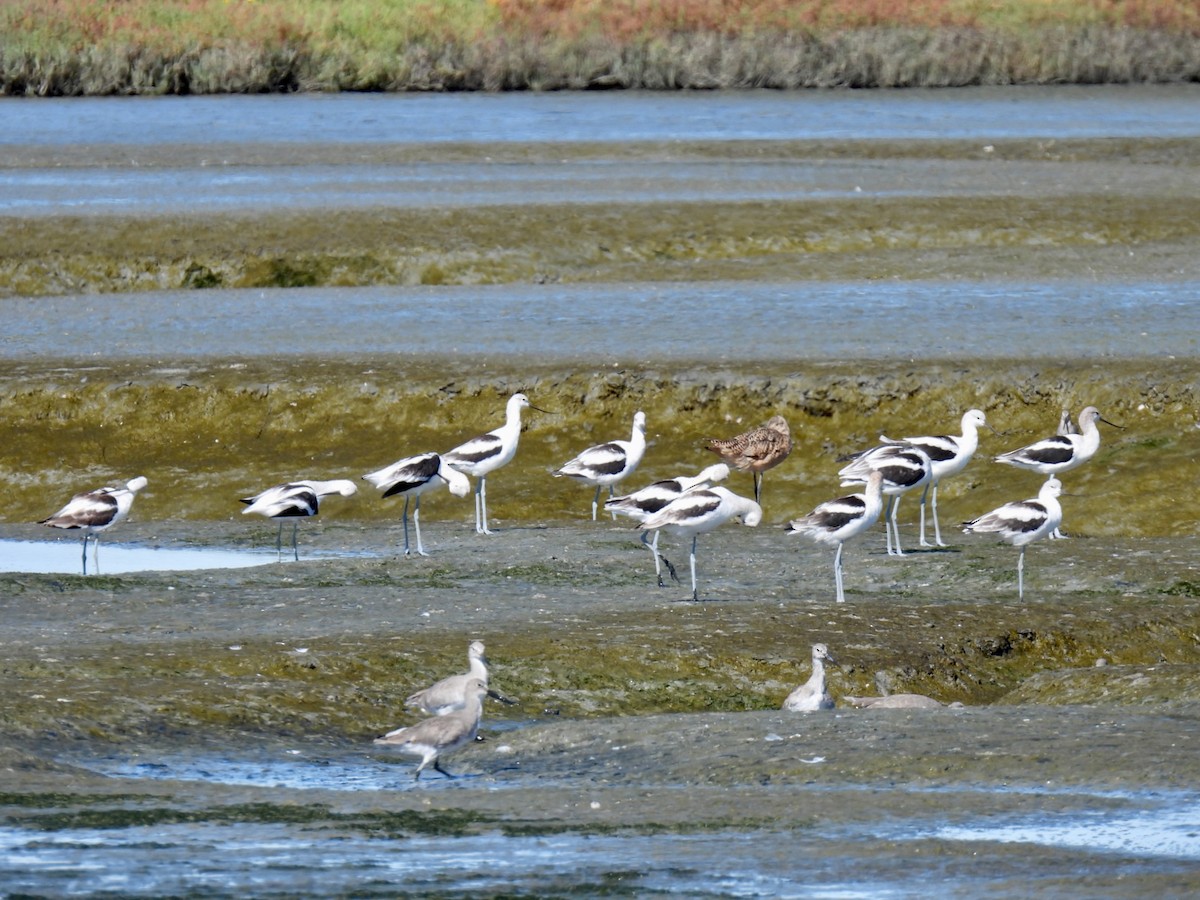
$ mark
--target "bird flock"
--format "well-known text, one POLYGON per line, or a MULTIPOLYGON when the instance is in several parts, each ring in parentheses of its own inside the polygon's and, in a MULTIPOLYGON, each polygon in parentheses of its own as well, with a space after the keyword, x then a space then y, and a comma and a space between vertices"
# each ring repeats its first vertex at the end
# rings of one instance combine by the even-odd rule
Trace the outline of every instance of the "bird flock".
MULTIPOLYGON (((679 580, 675 567, 659 552, 659 534, 664 531, 688 539, 692 600, 699 600, 697 553, 699 537, 735 520, 753 528, 762 522, 762 474, 786 461, 792 450, 792 438, 786 420, 777 414, 761 426, 726 439, 708 438, 701 445, 722 460, 697 473, 657 481, 629 494, 615 496, 616 486, 636 472, 647 451, 645 412, 636 411, 629 440, 615 439, 587 448, 550 473, 595 488, 591 506, 592 520, 598 519, 602 490, 608 488, 605 511, 633 519, 653 557, 657 584, 665 586, 664 567, 673 581, 679 580), (754 498, 744 497, 720 485, 734 469, 752 474, 754 498)), ((884 519, 886 553, 904 557, 896 518, 902 495, 920 490, 920 545, 944 547, 937 509, 937 488, 943 480, 963 471, 978 450, 981 428, 991 428, 982 410, 970 409, 960 417, 961 434, 890 438, 882 436, 879 444, 843 458, 837 474, 843 486, 860 486, 864 490, 827 501, 785 525, 786 531, 835 548, 833 565, 836 602, 844 602, 843 553, 845 544, 884 519), (926 518, 933 520, 933 544, 927 540, 926 518)), ((410 501, 416 536, 415 553, 426 557, 420 526, 421 495, 445 485, 457 497, 466 497, 475 478, 475 527, 478 534, 493 534, 488 524, 486 477, 512 460, 517 453, 524 409, 548 412, 533 405, 524 393, 515 393, 507 401, 503 425, 444 452, 420 452, 360 477, 389 497, 403 496, 404 554, 412 554, 408 525, 410 501)), ((1036 497, 1006 504, 961 525, 965 533, 993 534, 1019 549, 1017 571, 1018 597, 1023 599, 1026 546, 1045 537, 1061 538, 1061 474, 1083 465, 1100 448, 1099 422, 1114 426, 1092 405, 1080 411, 1077 428, 1064 410, 1055 434, 993 458, 997 462, 1047 476, 1036 497)), ((278 520, 277 553, 282 560, 284 519, 293 520, 292 556, 298 560, 297 534, 299 519, 318 515, 322 499, 331 495, 352 496, 358 490, 353 480, 339 479, 290 481, 241 499, 245 512, 278 520)), ((83 571, 87 572, 87 540, 92 537, 97 567, 99 534, 127 517, 137 492, 147 487, 147 478, 139 476, 120 488, 108 487, 79 494, 40 524, 83 531, 83 571)))

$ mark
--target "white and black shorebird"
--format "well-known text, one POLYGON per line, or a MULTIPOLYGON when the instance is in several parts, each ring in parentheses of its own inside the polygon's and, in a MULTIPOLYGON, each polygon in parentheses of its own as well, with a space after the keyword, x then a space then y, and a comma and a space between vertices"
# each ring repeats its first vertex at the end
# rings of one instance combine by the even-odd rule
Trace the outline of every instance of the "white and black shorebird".
POLYGON ((375 739, 374 743, 391 747, 405 754, 421 756, 421 760, 413 779, 419 779, 422 771, 432 764, 433 768, 448 778, 455 777, 440 766, 440 757, 453 752, 475 741, 481 719, 483 699, 488 693, 488 685, 478 678, 469 680, 464 690, 464 706, 448 713, 423 720, 413 725, 397 729, 375 739))
POLYGON ((732 520, 738 519, 745 525, 753 527, 760 523, 763 515, 761 508, 757 502, 733 493, 725 488, 717 486, 685 492, 642 522, 642 527, 649 531, 664 529, 676 534, 691 538, 690 563, 693 600, 699 600, 696 576, 696 548, 698 535, 709 532, 732 520))
POLYGON ((908 437, 897 440, 882 438, 886 444, 915 447, 928 455, 932 464, 932 473, 928 491, 922 495, 920 510, 920 547, 932 546, 926 541, 926 504, 927 494, 932 511, 935 542, 937 546, 946 546, 942 539, 937 511, 937 497, 938 485, 942 480, 963 470, 977 451, 979 440, 979 428, 988 427, 985 414, 980 409, 972 409, 964 413, 961 420, 962 435, 948 435, 908 437))
POLYGON ((836 602, 844 602, 842 555, 845 542, 859 535, 871 527, 878 519, 883 507, 882 495, 884 474, 879 471, 872 471, 868 476, 865 493, 858 493, 822 503, 806 516, 794 520, 786 526, 788 534, 800 534, 827 545, 836 545, 834 563, 836 602))
POLYGON ((138 476, 119 488, 105 487, 75 495, 57 512, 38 523, 61 529, 79 529, 83 531, 82 552, 82 571, 86 576, 86 552, 89 535, 93 537, 94 562, 98 571, 98 554, 99 534, 126 518, 137 493, 148 485, 147 478, 138 476))
POLYGON ((763 473, 783 462, 791 453, 792 441, 789 426, 783 416, 775 415, 761 426, 727 439, 707 439, 704 447, 714 452, 725 462, 741 471, 751 471, 754 483, 754 501, 761 503, 761 490, 763 473))
MULTIPOLYGON (((633 493, 610 499, 604 504, 606 509, 643 523, 682 494, 690 490, 707 487, 728 477, 730 470, 726 463, 718 463, 706 468, 694 476, 683 476, 657 481, 633 493)), ((650 550, 654 559, 657 580, 660 587, 664 586, 660 564, 666 564, 673 580, 678 581, 674 568, 658 551, 659 530, 655 530, 653 540, 649 539, 650 531, 642 530, 641 540, 650 550)))
POLYGON ((404 552, 406 556, 410 554, 410 546, 408 528, 408 513, 410 497, 415 499, 413 517, 416 533, 416 550, 419 555, 428 556, 423 547, 420 526, 420 504, 422 495, 443 485, 447 485, 451 493, 458 497, 465 497, 471 488, 467 477, 448 465, 440 455, 433 451, 402 459, 383 469, 362 476, 367 482, 384 491, 383 498, 402 494, 405 501, 402 519, 404 535, 404 552))
POLYGON ((643 411, 637 411, 634 416, 630 440, 615 440, 590 447, 552 473, 556 477, 567 477, 584 484, 595 485, 596 489, 592 504, 592 520, 597 520, 599 501, 602 488, 608 486, 610 499, 614 493, 614 486, 633 472, 641 462, 646 448, 646 417, 643 411))
POLYGON ((1042 486, 1037 498, 1006 504, 974 520, 964 523, 963 528, 966 533, 993 533, 1020 549, 1017 571, 1019 599, 1023 597, 1023 572, 1026 545, 1051 534, 1062 522, 1063 512, 1058 499, 1062 492, 1061 482, 1051 475, 1042 486))
POLYGON ((248 505, 241 513, 246 514, 252 513, 278 520, 277 553, 282 558, 282 534, 284 519, 293 519, 293 558, 298 561, 297 534, 299 519, 318 515, 321 498, 331 495, 352 496, 358 491, 353 481, 340 479, 326 481, 306 480, 286 483, 274 486, 250 497, 241 498, 241 502, 248 505))
POLYGON ((465 475, 478 479, 475 492, 476 532, 483 534, 492 534, 488 527, 486 496, 486 478, 488 474, 512 460, 517 450, 521 429, 521 410, 527 408, 547 412, 533 405, 524 393, 516 393, 506 402, 506 424, 486 434, 473 438, 441 455, 445 462, 451 467, 465 475))
POLYGON ((927 490, 932 478, 933 465, 928 455, 921 449, 905 444, 884 444, 863 452, 839 471, 843 486, 865 484, 873 470, 883 473, 882 493, 890 498, 884 515, 886 547, 889 555, 904 555, 900 545, 897 522, 899 496, 918 487, 927 490))
POLYGON ((1114 427, 1121 427, 1103 418, 1097 408, 1090 406, 1082 410, 1078 418, 1079 433, 1059 433, 1018 449, 996 456, 995 461, 1048 476, 1060 474, 1078 467, 1090 459, 1097 451, 1101 440, 1097 422, 1103 422, 1114 427))
POLYGON ((1069 409, 1062 409, 1058 427, 1056 431, 1057 435, 1079 434, 1079 430, 1073 421, 1071 417, 1069 409))
MULTIPOLYGON (((434 716, 441 716, 464 708, 467 703, 467 689, 472 680, 482 681, 485 686, 490 682, 484 642, 477 640, 470 642, 468 649, 468 673, 455 675, 440 680, 428 687, 413 693, 405 701, 406 706, 415 708, 434 716)), ((500 698, 489 690, 490 695, 500 698)))
POLYGON ((809 680, 792 691, 781 706, 784 711, 800 712, 826 710, 835 708, 835 702, 828 690, 826 683, 824 662, 836 663, 825 644, 817 643, 812 646, 812 672, 809 680))

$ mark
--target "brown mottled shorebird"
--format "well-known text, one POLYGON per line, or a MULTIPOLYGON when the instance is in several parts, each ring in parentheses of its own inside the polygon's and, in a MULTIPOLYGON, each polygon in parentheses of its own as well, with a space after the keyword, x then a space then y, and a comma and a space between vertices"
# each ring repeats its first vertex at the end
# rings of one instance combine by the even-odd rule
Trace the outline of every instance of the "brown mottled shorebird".
POLYGON ((792 444, 790 432, 787 422, 782 416, 776 415, 761 426, 728 439, 708 439, 705 443, 705 448, 718 454, 723 461, 741 471, 750 471, 754 477, 755 501, 761 503, 761 486, 763 473, 783 462, 791 452, 792 444))
POLYGON ((429 718, 410 726, 397 729, 375 739, 374 743, 392 747, 405 754, 421 756, 421 761, 416 770, 414 780, 419 779, 421 772, 429 765, 448 778, 455 777, 440 766, 440 756, 455 751, 475 741, 481 717, 483 698, 488 692, 487 683, 474 677, 465 686, 465 704, 461 708, 443 715, 429 718))
POLYGON ((94 559, 98 569, 98 553, 99 533, 122 521, 129 514, 135 495, 148 484, 146 477, 138 476, 121 488, 107 487, 75 495, 66 505, 53 515, 38 522, 48 526, 63 529, 81 529, 83 533, 82 570, 86 576, 86 550, 89 536, 93 536, 94 559))
POLYGON ((794 690, 786 699, 782 707, 785 711, 802 712, 835 709, 835 703, 826 686, 825 678, 824 661, 836 662, 829 653, 826 645, 822 643, 812 645, 812 673, 808 681, 794 690))

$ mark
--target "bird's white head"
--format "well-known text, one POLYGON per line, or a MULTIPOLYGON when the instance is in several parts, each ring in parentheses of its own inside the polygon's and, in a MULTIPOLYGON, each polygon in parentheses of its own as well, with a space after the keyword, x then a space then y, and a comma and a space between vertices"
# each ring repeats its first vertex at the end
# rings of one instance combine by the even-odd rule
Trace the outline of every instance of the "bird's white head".
POLYGON ((646 426, 646 417, 644 411, 637 411, 634 416, 633 423, 633 427, 637 430, 644 431, 646 426))
POLYGON ((827 661, 834 664, 836 661, 829 652, 826 644, 821 643, 817 643, 812 646, 812 658, 814 662, 821 661, 827 661))
POLYGON ((139 476, 129 481, 126 485, 126 489, 132 493, 135 493, 146 487, 148 483, 147 479, 143 476, 139 476))
POLYGON ((730 475, 730 469, 728 465, 724 463, 718 463, 703 469, 697 476, 704 481, 710 483, 716 483, 724 480, 730 475))
POLYGON ((336 493, 342 496, 351 496, 357 493, 358 487, 353 481, 347 480, 335 480, 330 483, 331 493, 336 493))
POLYGON ((1050 498, 1057 498, 1062 495, 1062 483, 1055 477, 1051 476, 1043 484, 1039 492, 1039 498, 1043 499, 1050 498))
POLYGON ((485 655, 485 646, 483 642, 479 640, 474 640, 469 646, 468 651, 469 657, 483 659, 485 655))
POLYGON ((470 491, 470 482, 467 476, 442 461, 439 466, 438 476, 446 481, 449 491, 454 495, 461 498, 466 496, 470 491))
POLYGON ((760 505, 753 501, 748 501, 748 505, 746 511, 741 514, 740 518, 743 525, 751 527, 757 526, 761 523, 763 516, 763 511, 760 505))

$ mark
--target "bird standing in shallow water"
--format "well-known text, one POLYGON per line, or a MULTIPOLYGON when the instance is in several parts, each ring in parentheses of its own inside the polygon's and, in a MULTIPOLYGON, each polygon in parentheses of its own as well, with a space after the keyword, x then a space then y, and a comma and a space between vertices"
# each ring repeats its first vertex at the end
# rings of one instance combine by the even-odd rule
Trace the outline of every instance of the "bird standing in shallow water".
POLYGON ((968 533, 996 533, 1004 540, 1020 549, 1017 572, 1019 600, 1023 598, 1023 571, 1026 545, 1050 534, 1062 524, 1063 512, 1058 499, 1062 492, 1061 482, 1053 475, 1042 485, 1037 498, 1006 504, 974 520, 964 523, 964 531, 968 533))
POLYGON ((446 484, 454 496, 465 497, 471 487, 466 476, 447 465, 438 453, 428 452, 400 460, 385 468, 363 476, 364 480, 384 490, 383 498, 401 494, 406 499, 403 512, 404 550, 406 557, 410 552, 408 529, 408 516, 409 498, 415 498, 413 519, 415 524, 418 555, 428 555, 423 548, 420 527, 420 501, 423 494, 446 484))
MULTIPOLYGON (((963 414, 961 421, 962 436, 949 435, 909 437, 894 441, 883 437, 884 443, 900 446, 906 445, 921 450, 929 456, 932 466, 928 495, 932 513, 936 546, 946 546, 942 539, 937 511, 937 493, 939 483, 945 478, 958 473, 966 467, 976 451, 979 439, 978 428, 987 426, 985 414, 981 410, 972 409, 963 414)), ((932 546, 926 541, 926 494, 922 494, 920 510, 920 547, 932 546)))
POLYGON ((797 712, 825 710, 835 708, 835 703, 826 686, 824 662, 836 663, 836 661, 829 653, 826 645, 822 643, 812 645, 812 673, 809 680, 792 691, 781 706, 783 710, 797 712))
POLYGON ((751 471, 754 481, 754 501, 761 504, 761 486, 763 473, 783 462, 791 452, 792 442, 788 424, 782 416, 776 415, 761 426, 728 439, 708 439, 705 444, 706 448, 716 453, 727 464, 741 471, 751 471))
POLYGON ((48 518, 41 520, 39 524, 62 529, 79 529, 83 530, 82 555, 82 573, 86 575, 86 550, 89 536, 93 536, 94 563, 98 572, 98 554, 99 534, 126 518, 137 493, 148 484, 146 477, 140 476, 131 480, 122 488, 105 487, 73 496, 64 507, 48 518))
POLYGON ((696 577, 696 548, 698 535, 708 532, 733 519, 740 519, 745 526, 757 526, 762 520, 762 510, 758 503, 733 493, 720 486, 686 492, 644 521, 641 526, 647 530, 666 529, 671 532, 692 538, 690 557, 692 584, 692 600, 699 600, 696 577))
POLYGON ((822 503, 806 516, 792 521, 787 526, 788 534, 801 534, 818 542, 837 546, 834 563, 836 602, 844 602, 842 559, 844 543, 867 530, 877 521, 882 510, 883 472, 875 471, 868 476, 866 493, 858 493, 822 503))
POLYGON ((423 720, 413 725, 397 729, 375 739, 374 743, 395 748, 403 753, 422 756, 413 779, 418 780, 422 771, 429 765, 448 778, 455 777, 440 766, 440 757, 473 742, 477 735, 481 718, 483 698, 488 694, 487 684, 478 678, 469 680, 464 691, 465 701, 462 707, 442 715, 423 720))
POLYGON ((283 519, 293 518, 293 558, 298 561, 297 534, 299 519, 318 515, 320 501, 323 497, 331 495, 352 496, 357 492, 357 487, 352 481, 340 479, 326 481, 308 480, 279 484, 251 497, 241 498, 241 502, 248 505, 241 513, 246 514, 252 513, 279 520, 279 527, 277 537, 277 555, 282 558, 282 541, 283 519))
POLYGON ((447 465, 464 474, 478 479, 475 494, 476 532, 483 534, 491 534, 488 525, 486 497, 486 478, 489 473, 511 461, 516 452, 521 430, 521 410, 526 408, 547 412, 532 405, 524 393, 516 393, 506 403, 506 420, 504 425, 488 433, 471 439, 442 455, 447 465))
POLYGON ((606 485, 609 489, 609 497, 613 497, 615 485, 634 471, 642 460, 646 447, 646 417, 643 411, 637 411, 634 416, 631 440, 615 440, 588 448, 553 473, 555 477, 567 477, 585 484, 595 485, 596 489, 592 504, 592 520, 596 521, 601 490, 606 485))
MULTIPOLYGON (((704 469, 695 476, 683 476, 657 481, 631 494, 609 499, 605 504, 605 509, 624 515, 642 523, 687 491, 709 486, 729 476, 729 466, 723 463, 717 463, 704 469)), ((667 565, 673 580, 679 581, 674 568, 658 551, 659 530, 655 530, 653 540, 648 539, 649 531, 643 529, 640 539, 650 550, 654 559, 658 587, 664 587, 660 563, 667 565)))

